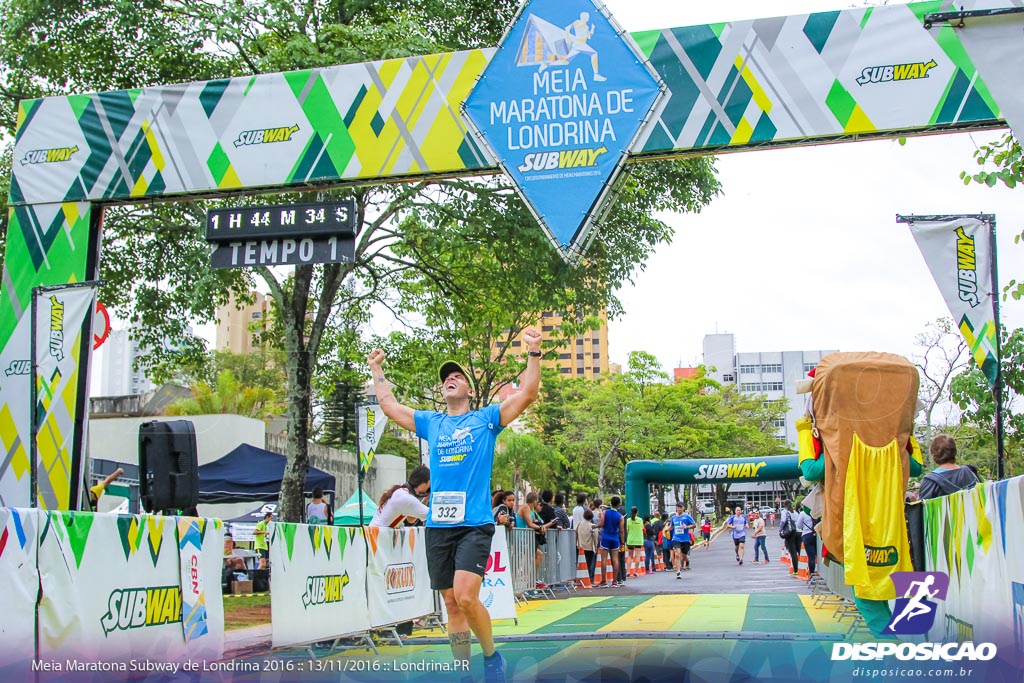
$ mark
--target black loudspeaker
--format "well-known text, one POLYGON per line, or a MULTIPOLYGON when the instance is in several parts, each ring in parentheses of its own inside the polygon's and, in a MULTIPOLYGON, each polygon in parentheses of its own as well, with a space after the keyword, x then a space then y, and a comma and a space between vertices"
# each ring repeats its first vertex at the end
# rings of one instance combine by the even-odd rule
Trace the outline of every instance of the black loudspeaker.
POLYGON ((157 512, 183 510, 188 511, 197 505, 199 490, 198 458, 194 426, 190 421, 181 420, 165 422, 149 422, 141 424, 139 430, 139 469, 140 491, 143 508, 148 512, 157 512))

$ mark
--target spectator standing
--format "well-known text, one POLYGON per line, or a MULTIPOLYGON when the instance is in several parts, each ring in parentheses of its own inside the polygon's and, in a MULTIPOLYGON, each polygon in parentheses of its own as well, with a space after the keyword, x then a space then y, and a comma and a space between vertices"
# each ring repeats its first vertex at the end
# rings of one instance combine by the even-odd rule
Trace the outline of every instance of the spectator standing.
POLYGON ((551 490, 543 490, 540 494, 539 514, 542 522, 546 524, 551 523, 550 527, 561 528, 558 518, 552 505, 551 505, 554 495, 551 490))
POLYGON ((783 502, 783 507, 780 517, 780 535, 791 558, 791 567, 790 576, 798 575, 799 555, 801 536, 796 527, 797 517, 791 502, 787 500, 783 502))
MULTIPOLYGON (((543 560, 543 548, 546 544, 546 531, 553 525, 553 521, 549 523, 543 523, 539 514, 540 502, 536 493, 532 492, 527 495, 525 504, 521 506, 517 518, 517 527, 535 529, 535 575, 539 577, 541 564, 543 560)), ((546 584, 537 577, 536 588, 546 588, 546 584)))
POLYGON ((655 542, 658 532, 655 527, 657 517, 653 514, 648 517, 644 527, 644 560, 645 572, 649 574, 655 571, 655 542))
POLYGON ((770 526, 773 528, 775 527, 776 516, 774 512, 769 513, 770 526))
POLYGON ((306 519, 308 524, 313 525, 333 524, 333 511, 323 498, 323 491, 321 487, 314 487, 312 494, 312 502, 307 505, 306 514, 306 519))
POLYGON ((814 528, 815 524, 813 519, 809 513, 810 509, 802 505, 800 511, 797 515, 796 520, 797 531, 800 533, 802 543, 806 551, 808 560, 807 561, 809 576, 814 574, 816 569, 817 540, 814 528))
POLYGON ((584 518, 583 514, 587 507, 587 494, 581 493, 576 495, 576 505, 572 512, 572 528, 578 529, 580 523, 584 518))
POLYGON ((512 491, 497 491, 492 500, 493 505, 492 509, 496 525, 505 526, 507 530, 514 528, 515 524, 515 516, 513 512, 515 504, 515 496, 512 491))
POLYGON ((955 441, 951 436, 944 434, 938 434, 932 441, 929 448, 930 454, 937 467, 922 478, 920 486, 920 499, 925 500, 948 495, 959 490, 967 489, 976 485, 980 480, 969 468, 955 464, 957 453, 955 441))
POLYGON ((661 516, 662 526, 663 524, 661 548, 663 556, 664 571, 668 572, 673 571, 672 548, 672 539, 673 531, 671 521, 667 513, 663 512, 661 516))
POLYGON ((766 543, 765 521, 762 514, 758 513, 755 518, 752 527, 752 537, 755 543, 755 564, 761 562, 765 564, 769 564, 769 558, 766 543), (758 560, 762 551, 764 555, 764 560, 758 560))
POLYGON ((269 556, 268 537, 268 525, 272 518, 272 513, 268 511, 264 515, 263 520, 256 525, 254 532, 254 548, 259 554, 259 564, 258 569, 262 570, 267 568, 269 556))
POLYGON ((564 506, 565 498, 563 494, 560 493, 554 496, 554 505, 553 507, 556 518, 560 529, 569 529, 573 528, 571 519, 564 506))
MULTIPOLYGON (((613 496, 611 500, 612 507, 602 510, 602 520, 600 546, 603 557, 611 566, 613 570, 613 586, 620 586, 624 583, 619 579, 620 549, 625 539, 625 519, 615 508, 620 504, 619 496, 613 496)), ((608 587, 607 583, 602 575, 602 582, 597 583, 595 587, 608 587)))
POLYGON ((637 567, 639 563, 639 556, 644 544, 644 529, 643 520, 638 515, 638 508, 634 505, 630 511, 630 515, 626 522, 626 528, 627 566, 631 578, 637 578, 637 567))
POLYGON ((384 492, 378 502, 378 507, 371 519, 369 526, 397 528, 404 522, 425 520, 429 510, 422 500, 430 493, 430 471, 427 466, 421 465, 413 469, 405 483, 393 486, 384 492))
MULTIPOLYGON (((619 585, 624 585, 627 578, 626 573, 627 568, 626 555, 627 550, 625 540, 625 534, 623 534, 619 550, 619 566, 618 577, 619 585)), ((616 497, 614 499, 620 501, 613 506, 622 517, 624 524, 626 517, 626 512, 623 499, 616 497)))
POLYGON ((595 574, 597 550, 597 531, 593 525, 594 513, 588 509, 584 509, 582 515, 580 523, 576 528, 577 542, 579 548, 583 551, 587 566, 587 569, 591 585, 594 585, 595 579, 595 574))

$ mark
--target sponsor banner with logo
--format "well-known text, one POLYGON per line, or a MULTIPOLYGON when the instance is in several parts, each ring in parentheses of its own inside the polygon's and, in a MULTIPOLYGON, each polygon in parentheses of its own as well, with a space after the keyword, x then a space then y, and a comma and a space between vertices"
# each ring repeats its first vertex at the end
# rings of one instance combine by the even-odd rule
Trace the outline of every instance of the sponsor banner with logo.
POLYGON ((529 0, 522 9, 464 105, 463 113, 513 182, 555 245, 564 253, 582 253, 590 229, 637 138, 662 95, 663 84, 630 37, 617 26, 599 3, 589 0, 529 0))
POLYGON ((364 472, 368 471, 374 457, 376 448, 383 434, 388 419, 379 404, 360 404, 357 408, 359 451, 359 458, 360 466, 364 472))
POLYGON ((434 608, 433 597, 430 586, 424 541, 424 527, 391 528, 367 527, 363 529, 369 545, 370 558, 367 581, 367 592, 371 624, 376 627, 410 620, 432 613, 434 608))
POLYGON ((510 556, 506 528, 502 526, 497 526, 491 544, 491 549, 486 568, 486 572, 480 591, 480 598, 493 620, 516 618, 515 600, 510 567, 510 556))
MULTIPOLYGON (((216 519, 189 519, 196 523, 195 540, 202 548, 198 571, 206 602, 206 634, 193 633, 189 641, 183 634, 183 597, 176 517, 101 514, 63 511, 47 513, 40 521, 39 563, 42 597, 39 608, 39 659, 63 662, 70 659, 86 662, 149 662, 162 664, 221 659, 224 647, 224 617, 220 586, 223 546, 223 523, 216 519)), ((55 672, 41 675, 42 680, 60 680, 64 674, 55 672)))
POLYGON ((1019 38, 1024 31, 1024 14, 1014 14, 989 17, 976 17, 968 20, 967 30, 956 31, 967 54, 984 76, 986 85, 1000 107, 1000 117, 1006 121, 1018 140, 1024 138, 1024 89, 1020 88, 1019 78, 1023 65, 1019 38))
POLYGON ((192 641, 208 633, 208 616, 206 604, 205 574, 202 570, 202 532, 204 519, 182 517, 177 519, 177 533, 180 562, 180 584, 182 588, 182 630, 186 641, 192 641))
POLYGON ((272 644, 274 648, 331 639, 338 636, 366 631, 371 627, 366 588, 367 549, 362 529, 357 527, 340 527, 276 522, 272 526, 269 555, 273 574, 271 585, 272 644))
POLYGON ((0 620, 0 680, 19 680, 15 673, 22 674, 26 669, 25 664, 31 660, 35 651, 35 607, 38 588, 38 576, 36 555, 38 538, 39 519, 43 513, 37 509, 11 508, 0 508, 0 585, 3 591, 4 613, 0 620))
MULTIPOLYGON (((0 297, 0 440, 5 457, 0 457, 0 506, 31 507, 31 412, 28 398, 31 392, 32 318, 30 314, 34 287, 87 281, 96 274, 87 271, 90 253, 90 227, 92 212, 89 203, 64 203, 10 207, 8 215, 3 280, 3 293, 0 297)), ((70 422, 80 418, 85 410, 85 393, 79 394, 77 385, 70 383, 63 387, 59 400, 70 422)), ((72 473, 70 461, 65 469, 57 465, 50 471, 54 479, 48 488, 58 492, 67 491, 70 482, 82 479, 72 473)), ((77 363, 87 360, 75 358, 75 376, 79 372, 77 363)), ((39 506, 45 506, 47 500, 39 500, 39 506)))
MULTIPOLYGON (((511 570, 508 563, 510 559, 506 529, 498 526, 492 538, 491 548, 480 590, 480 599, 487 610, 492 620, 516 618, 515 600, 511 570)), ((443 601, 440 601, 443 622, 448 623, 447 610, 443 601)))
POLYGON ((31 505, 31 464, 30 460, 31 418, 30 402, 32 370, 31 363, 31 317, 27 311, 20 319, 7 343, 0 352, 0 438, 3 452, 8 456, 0 460, 0 505, 27 508, 31 505))
POLYGON ((999 645, 1001 657, 1015 651, 1019 657, 1024 657, 1024 553, 1020 552, 1024 544, 1024 476, 978 485, 971 489, 924 502, 926 550, 925 562, 927 571, 948 573, 949 583, 944 600, 935 600, 934 622, 928 633, 928 640, 945 642, 956 641, 993 642, 999 645))
POLYGON ((994 317, 991 269, 991 226, 977 217, 951 217, 947 219, 927 220, 915 219, 908 225, 950 311, 954 320, 967 343, 977 366, 982 369, 990 384, 994 384, 997 370, 996 351, 996 328, 994 317))
POLYGON ((37 458, 35 463, 36 497, 34 502, 38 507, 49 510, 78 508, 78 500, 72 500, 71 483, 81 480, 77 474, 83 460, 83 454, 75 452, 75 439, 79 361, 83 331, 90 331, 96 298, 96 286, 77 286, 58 290, 37 291, 33 303, 35 313, 34 346, 35 373, 32 379, 35 385, 36 440, 37 458))

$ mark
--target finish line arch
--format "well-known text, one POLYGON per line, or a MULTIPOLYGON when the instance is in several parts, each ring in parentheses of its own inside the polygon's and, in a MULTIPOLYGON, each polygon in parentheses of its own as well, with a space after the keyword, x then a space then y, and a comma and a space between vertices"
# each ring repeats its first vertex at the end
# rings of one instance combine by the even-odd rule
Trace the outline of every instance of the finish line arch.
MULTIPOLYGON (((24 372, 33 344, 30 312, 34 289, 98 279, 103 205, 497 173, 510 161, 495 158, 459 111, 499 49, 485 49, 192 83, 22 101, 18 107, 0 313, 0 436, 6 457, 0 465, 0 499, 8 506, 27 507, 40 491, 39 507, 56 510, 77 507, 82 477, 91 319, 61 334, 83 339, 78 354, 56 382, 40 377, 52 397, 28 405, 36 371, 24 372)), ((1024 8, 982 9, 982 0, 967 0, 959 10, 945 0, 636 32, 631 35, 639 58, 662 80, 665 96, 647 115, 621 163, 666 157, 1007 127, 1008 113, 1024 110, 1024 92, 1018 86, 1019 34, 1024 25, 1024 8)))
POLYGON ((642 460, 628 462, 625 469, 625 494, 627 507, 636 505, 639 514, 645 516, 650 514, 650 502, 649 485, 654 484, 724 484, 792 480, 801 477, 797 454, 755 458, 666 460, 662 461, 642 460))

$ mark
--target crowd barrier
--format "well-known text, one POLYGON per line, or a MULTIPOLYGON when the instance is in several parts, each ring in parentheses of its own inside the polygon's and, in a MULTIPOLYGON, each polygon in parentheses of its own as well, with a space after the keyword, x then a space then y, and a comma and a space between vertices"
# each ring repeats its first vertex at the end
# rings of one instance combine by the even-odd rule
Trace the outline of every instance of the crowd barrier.
POLYGON ((992 642, 1008 645, 1011 637, 1017 653, 1024 653, 1024 507, 1024 476, 1006 480, 981 484, 971 489, 924 502, 925 566, 927 570, 946 572, 950 579, 946 600, 937 601, 937 613, 933 627, 927 636, 931 639, 960 638, 977 642, 992 642))
POLYGON ((510 553, 510 568, 512 579, 512 584, 515 595, 522 595, 525 591, 534 589, 537 579, 535 557, 536 546, 535 533, 532 529, 524 528, 514 528, 508 531, 508 542, 510 553))
MULTIPOLYGON (((273 648, 286 647, 363 635, 374 629, 389 629, 398 623, 416 620, 440 612, 441 620, 448 621, 443 602, 439 602, 430 587, 425 548, 425 530, 422 526, 402 529, 274 523, 270 535, 272 638, 273 648)), ((505 528, 499 526, 495 532, 479 597, 493 620, 516 618, 511 559, 505 528)))
POLYGON ((223 551, 223 522, 213 519, 0 508, 0 582, 4 587, 3 648, 0 652, 0 679, 21 680, 27 661, 58 662, 62 669, 39 669, 38 681, 62 680, 67 661, 104 662, 114 666, 151 662, 216 661, 224 655, 224 616, 220 582, 223 551), (1 674, 15 671, 22 673, 12 678, 1 674))

